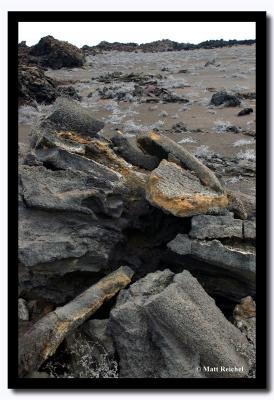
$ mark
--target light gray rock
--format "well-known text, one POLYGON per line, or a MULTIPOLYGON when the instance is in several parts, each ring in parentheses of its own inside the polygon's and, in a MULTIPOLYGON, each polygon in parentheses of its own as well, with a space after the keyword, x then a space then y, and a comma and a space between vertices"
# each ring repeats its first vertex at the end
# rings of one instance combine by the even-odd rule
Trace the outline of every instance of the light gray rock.
POLYGON ((20 320, 27 321, 29 320, 29 311, 28 309, 26 300, 22 298, 19 298, 18 301, 18 317, 20 320))
POLYGON ((255 239, 256 237, 256 223, 254 221, 250 221, 248 220, 243 222, 244 238, 247 239, 255 239))
POLYGON ((235 219, 231 216, 224 216, 202 215, 194 216, 191 221, 191 230, 189 234, 192 238, 200 239, 227 238, 243 238, 243 221, 239 219, 235 219))
POLYGON ((174 252, 180 255, 187 255, 191 254, 191 247, 192 241, 187 234, 178 234, 174 239, 167 244, 167 247, 174 252))
POLYGON ((202 241, 194 239, 191 240, 188 235, 178 234, 167 246, 171 251, 169 258, 173 260, 174 265, 182 265, 182 267, 186 267, 200 279, 209 294, 219 296, 238 303, 241 298, 250 294, 255 296, 256 290, 255 251, 254 247, 245 245, 232 246, 224 245, 219 240, 202 241))
POLYGON ((119 294, 116 306, 112 310, 110 315, 109 326, 120 361, 120 378, 194 378, 209 377, 213 378, 230 377, 247 377, 250 367, 250 360, 252 356, 252 349, 248 342, 238 329, 230 323, 216 306, 214 300, 208 296, 195 278, 186 270, 176 275, 169 270, 149 274, 144 278, 131 285, 128 290, 124 290, 119 294), (240 371, 227 371, 221 370, 221 366, 225 367, 238 366, 240 371))
POLYGON ((246 249, 223 245, 220 241, 216 240, 208 241, 203 241, 193 240, 191 247, 191 254, 196 257, 209 263, 226 269, 239 275, 243 276, 247 279, 249 278, 255 282, 255 271, 256 267, 255 258, 255 249, 246 249))
POLYGON ((98 177, 103 178, 103 174, 94 168, 92 175, 76 171, 68 170, 55 171, 49 170, 44 167, 36 167, 22 166, 19 173, 23 191, 23 197, 26 204, 29 208, 60 211, 77 212, 91 215, 97 221, 96 213, 105 214, 106 216, 119 217, 123 211, 123 203, 122 198, 115 194, 115 188, 107 179, 110 174, 106 172, 104 176, 104 191, 102 188, 102 183, 98 182, 98 177))

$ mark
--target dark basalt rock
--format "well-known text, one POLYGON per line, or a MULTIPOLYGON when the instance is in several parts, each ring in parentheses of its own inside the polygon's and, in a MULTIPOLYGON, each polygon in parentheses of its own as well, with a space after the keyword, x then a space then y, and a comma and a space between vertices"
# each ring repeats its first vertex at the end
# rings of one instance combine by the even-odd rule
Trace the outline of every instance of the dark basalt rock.
POLYGON ((53 69, 59 69, 63 67, 71 68, 74 67, 79 67, 83 66, 85 59, 82 51, 75 46, 67 42, 60 41, 51 36, 46 36, 41 39, 37 44, 31 47, 29 54, 38 58, 38 63, 43 66, 52 68, 53 69))
POLYGON ((40 67, 34 64, 30 65, 19 64, 18 73, 18 90, 19 104, 25 104, 34 105, 43 103, 44 104, 50 104, 54 102, 58 96, 74 98, 76 100, 80 100, 81 98, 76 91, 72 86, 64 87, 58 87, 58 82, 45 75, 44 70, 40 67))
POLYGON ((237 96, 229 94, 225 91, 221 91, 214 94, 211 99, 210 104, 217 106, 223 105, 226 107, 235 107, 240 105, 242 103, 241 102, 237 96))
POLYGON ((36 102, 41 103, 49 104, 55 101, 57 97, 56 85, 54 81, 50 78, 46 76, 43 70, 37 66, 33 66, 19 65, 18 74, 18 91, 19 103, 23 103, 32 104, 36 102))
POLYGON ((244 108, 244 109, 240 111, 237 115, 239 116, 248 115, 253 112, 253 109, 251 108, 244 108))
POLYGON ((222 39, 218 40, 210 40, 202 42, 198 44, 184 43, 179 43, 168 39, 160 40, 148 43, 144 43, 139 45, 135 43, 121 43, 117 42, 111 43, 104 41, 95 46, 88 46, 86 45, 82 47, 83 53, 90 55, 95 55, 104 51, 124 51, 135 52, 139 51, 146 52, 161 52, 186 50, 203 49, 209 49, 225 47, 230 47, 236 45, 251 45, 256 43, 256 40, 230 40, 226 41, 222 39))

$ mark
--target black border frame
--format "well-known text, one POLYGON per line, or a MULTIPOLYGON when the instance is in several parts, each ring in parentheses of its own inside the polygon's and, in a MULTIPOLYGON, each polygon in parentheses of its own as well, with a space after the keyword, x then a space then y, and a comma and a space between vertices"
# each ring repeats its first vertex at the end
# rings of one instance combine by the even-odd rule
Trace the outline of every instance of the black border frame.
POLYGON ((266 84, 267 26, 266 11, 255 12, 238 11, 228 12, 211 11, 205 12, 163 11, 68 11, 39 12, 33 11, 13 11, 8 13, 8 193, 8 216, 9 220, 8 241, 8 300, 9 304, 8 323, 8 388, 21 389, 170 389, 266 389, 268 384, 267 355, 267 329, 266 323, 267 309, 266 230, 266 205, 267 159, 266 134, 267 130, 266 121, 266 84), (135 378, 111 379, 61 379, 19 378, 17 373, 18 361, 18 339, 17 301, 18 275, 13 271, 17 263, 17 255, 18 225, 17 196, 18 174, 17 170, 18 166, 17 154, 14 150, 14 141, 18 144, 18 123, 17 119, 18 111, 17 87, 18 63, 17 49, 18 41, 18 23, 31 21, 68 22, 129 22, 133 21, 144 22, 226 22, 256 22, 256 80, 257 110, 256 129, 259 135, 256 146, 257 162, 256 194, 257 208, 257 229, 260 239, 260 250, 257 245, 257 254, 260 254, 260 268, 257 277, 258 294, 257 299, 257 375, 256 379, 238 378, 231 378, 181 379, 173 378, 165 379, 135 378))

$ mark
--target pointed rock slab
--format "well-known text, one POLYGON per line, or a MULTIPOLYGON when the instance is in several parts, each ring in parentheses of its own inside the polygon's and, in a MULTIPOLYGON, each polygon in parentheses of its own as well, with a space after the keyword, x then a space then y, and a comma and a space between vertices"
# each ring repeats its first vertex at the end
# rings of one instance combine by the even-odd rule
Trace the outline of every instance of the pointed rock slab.
POLYGON ((236 378, 247 377, 254 351, 243 334, 226 319, 213 300, 204 290, 197 280, 186 270, 176 275, 167 269, 149 274, 120 293, 115 307, 111 311, 109 325, 120 360, 120 377, 125 378, 236 378))
POLYGON ((179 217, 189 217, 195 215, 204 214, 213 208, 220 209, 227 207, 228 201, 226 194, 218 192, 208 187, 203 186, 198 178, 194 175, 175 164, 164 160, 162 160, 159 166, 150 175, 146 188, 146 198, 151 204, 167 212, 179 217))
POLYGON ((166 136, 153 132, 148 133, 139 135, 137 139, 138 144, 147 152, 161 159, 166 159, 178 162, 182 167, 194 172, 200 180, 204 185, 209 187, 218 192, 223 193, 224 189, 217 178, 214 173, 192 154, 189 152, 182 146, 178 144, 166 136))
POLYGON ((41 319, 20 339, 19 348, 19 376, 22 377, 31 372, 37 370, 48 357, 54 354, 58 347, 66 336, 73 330, 79 326, 93 314, 94 314, 105 301, 111 298, 121 289, 127 286, 130 282, 134 272, 128 267, 123 266, 107 276, 78 296, 74 300, 50 313, 41 319))

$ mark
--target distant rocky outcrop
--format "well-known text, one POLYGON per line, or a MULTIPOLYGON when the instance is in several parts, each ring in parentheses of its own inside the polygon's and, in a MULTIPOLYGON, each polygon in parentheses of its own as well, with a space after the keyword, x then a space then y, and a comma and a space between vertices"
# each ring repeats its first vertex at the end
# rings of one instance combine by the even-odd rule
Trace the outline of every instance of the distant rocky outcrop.
POLYGON ((19 104, 26 104, 36 106, 36 103, 41 104, 50 104, 54 102, 58 96, 65 97, 69 97, 80 101, 80 97, 76 91, 72 86, 59 86, 57 81, 47 76, 42 68, 37 65, 33 64, 19 64, 18 69, 18 92, 19 104))
POLYGON ((51 36, 47 36, 40 39, 38 43, 30 48, 29 54, 32 56, 37 57, 37 62, 41 65, 45 67, 49 67, 53 69, 59 69, 63 67, 71 68, 76 67, 81 67, 84 63, 85 59, 82 51, 75 46, 67 42, 58 40, 51 36))
POLYGON ((177 51, 186 50, 205 49, 209 49, 225 47, 229 47, 237 45, 251 45, 256 43, 256 40, 251 39, 249 40, 229 40, 227 41, 222 39, 218 40, 210 40, 199 43, 200 44, 182 43, 178 42, 167 39, 155 41, 148 43, 144 43, 139 45, 135 43, 121 43, 117 42, 111 43, 104 41, 95 46, 90 46, 86 45, 82 47, 82 51, 87 55, 94 55, 99 52, 108 51, 124 51, 131 52, 135 51, 148 52, 158 52, 177 51))

